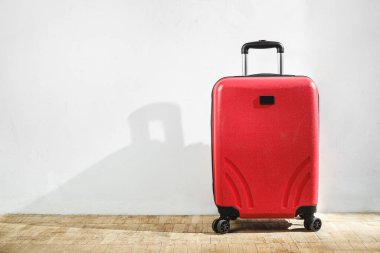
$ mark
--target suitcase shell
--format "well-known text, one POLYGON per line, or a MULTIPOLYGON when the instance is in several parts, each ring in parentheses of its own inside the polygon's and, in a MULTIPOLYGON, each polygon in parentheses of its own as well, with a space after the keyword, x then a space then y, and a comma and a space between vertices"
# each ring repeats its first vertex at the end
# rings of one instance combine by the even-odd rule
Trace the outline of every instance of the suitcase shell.
POLYGON ((214 200, 221 214, 230 212, 229 216, 235 216, 243 218, 291 218, 302 212, 302 208, 316 207, 318 198, 318 91, 316 86, 310 78, 302 76, 266 75, 253 75, 221 78, 215 85, 212 94, 212 147, 214 200))

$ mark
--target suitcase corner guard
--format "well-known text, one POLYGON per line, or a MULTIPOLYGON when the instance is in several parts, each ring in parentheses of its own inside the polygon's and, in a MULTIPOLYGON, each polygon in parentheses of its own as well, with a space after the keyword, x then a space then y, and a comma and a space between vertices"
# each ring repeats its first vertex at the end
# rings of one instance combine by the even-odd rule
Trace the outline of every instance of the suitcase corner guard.
POLYGON ((229 206, 221 206, 217 205, 218 211, 221 217, 233 220, 235 220, 240 217, 240 215, 239 211, 235 207, 229 206))

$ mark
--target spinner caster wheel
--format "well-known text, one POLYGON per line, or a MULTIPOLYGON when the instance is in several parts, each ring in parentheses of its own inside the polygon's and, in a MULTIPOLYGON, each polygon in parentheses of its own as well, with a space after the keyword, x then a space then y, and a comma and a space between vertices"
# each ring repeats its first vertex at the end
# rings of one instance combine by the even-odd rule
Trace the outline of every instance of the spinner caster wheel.
POLYGON ((230 225, 228 220, 221 218, 222 219, 218 219, 218 221, 216 223, 215 228, 217 229, 215 229, 217 233, 224 234, 229 232, 230 230, 230 225))
POLYGON ((217 229, 216 226, 218 222, 220 219, 221 218, 219 218, 215 219, 212 223, 212 228, 215 233, 217 233, 217 229))
POLYGON ((322 223, 321 219, 314 217, 308 217, 304 219, 304 225, 305 229, 306 229, 310 231, 315 231, 313 232, 319 231, 322 225, 322 223))

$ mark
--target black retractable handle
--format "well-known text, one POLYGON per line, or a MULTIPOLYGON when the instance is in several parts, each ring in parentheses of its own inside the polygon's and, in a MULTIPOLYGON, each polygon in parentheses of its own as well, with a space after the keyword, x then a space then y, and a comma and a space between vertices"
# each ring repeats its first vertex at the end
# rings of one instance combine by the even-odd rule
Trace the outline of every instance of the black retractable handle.
POLYGON ((243 54, 248 54, 248 50, 252 48, 253 49, 263 49, 276 48, 278 53, 284 53, 284 48, 281 43, 274 41, 259 40, 259 41, 245 43, 242 47, 241 52, 243 54))
POLYGON ((279 60, 278 64, 279 70, 279 74, 282 75, 283 73, 283 57, 284 49, 283 45, 279 42, 273 41, 260 40, 258 41, 250 42, 246 43, 242 46, 241 51, 243 58, 243 75, 247 76, 247 56, 249 49, 265 49, 276 48, 279 56, 279 60))

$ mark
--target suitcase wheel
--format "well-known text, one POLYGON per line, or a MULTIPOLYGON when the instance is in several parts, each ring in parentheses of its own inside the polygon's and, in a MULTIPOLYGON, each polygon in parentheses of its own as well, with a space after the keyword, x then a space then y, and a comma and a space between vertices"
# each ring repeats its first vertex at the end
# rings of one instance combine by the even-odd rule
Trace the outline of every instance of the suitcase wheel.
POLYGON ((217 218, 219 219, 215 219, 212 224, 212 228, 214 232, 222 234, 228 233, 230 230, 230 225, 229 220, 221 218, 217 218))
POLYGON ((304 225, 305 229, 309 230, 310 231, 315 231, 313 232, 319 231, 322 225, 322 223, 321 219, 317 218, 313 216, 311 217, 305 217, 304 221, 304 225))
POLYGON ((220 218, 216 219, 212 222, 212 228, 215 233, 217 232, 216 227, 216 225, 219 220, 219 219, 220 218))

